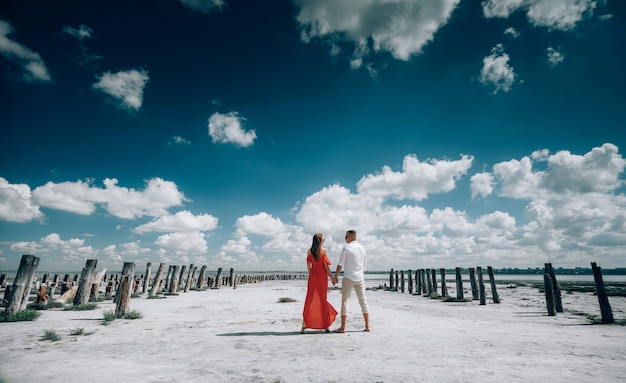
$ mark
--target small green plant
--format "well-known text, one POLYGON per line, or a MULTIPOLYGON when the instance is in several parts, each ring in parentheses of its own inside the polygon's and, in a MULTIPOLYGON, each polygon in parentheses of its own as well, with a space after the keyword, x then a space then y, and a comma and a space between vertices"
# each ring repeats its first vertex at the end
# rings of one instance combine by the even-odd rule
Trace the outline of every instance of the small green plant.
POLYGON ((26 310, 13 314, 6 314, 6 312, 0 312, 0 322, 12 322, 29 321, 33 321, 37 319, 41 314, 41 313, 35 310, 26 310))
POLYGON ((142 318, 142 314, 140 312, 136 311, 129 311, 124 315, 124 319, 138 319, 142 318))
POLYGON ((282 303, 286 303, 297 302, 297 300, 293 298, 285 297, 281 297, 283 298, 279 298, 278 302, 282 303))
POLYGON ((76 329, 71 329, 69 335, 72 336, 87 336, 93 334, 95 331, 88 332, 84 331, 84 328, 74 328, 76 329))
POLYGON ((43 335, 40 339, 40 340, 45 341, 43 340, 58 341, 62 338, 53 330, 45 330, 44 334, 43 335))
POLYGON ((104 325, 108 325, 111 321, 115 320, 117 317, 114 311, 110 310, 103 313, 103 323, 104 325))
POLYGON ((83 304, 75 305, 65 307, 64 310, 69 311, 84 311, 93 310, 97 308, 97 304, 95 303, 87 303, 83 304))

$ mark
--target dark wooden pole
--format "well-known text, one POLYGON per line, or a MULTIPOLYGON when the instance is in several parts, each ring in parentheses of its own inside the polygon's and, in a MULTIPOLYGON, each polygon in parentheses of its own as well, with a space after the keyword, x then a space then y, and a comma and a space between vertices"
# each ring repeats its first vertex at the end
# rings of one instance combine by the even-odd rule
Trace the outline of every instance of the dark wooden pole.
POLYGON ((601 268, 597 266, 595 262, 592 262, 591 264, 593 271, 597 294, 601 311, 601 317, 602 315, 601 323, 606 324, 615 323, 612 311, 605 288, 602 275, 601 268))
POLYGON ((173 264, 172 269, 172 279, 170 282, 169 288, 168 292, 171 294, 175 294, 178 290, 178 281, 179 275, 177 271, 178 270, 178 266, 173 264))
POLYGON ((448 297, 448 295, 446 283, 446 270, 445 268, 441 268, 440 270, 441 280, 441 294, 444 298, 448 297))
POLYGON ((406 292, 405 291, 405 281, 404 270, 401 270, 400 273, 400 282, 401 280, 400 288, 402 293, 406 292))
POLYGON ((437 284, 436 273, 436 269, 434 268, 432 269, 431 270, 431 275, 433 287, 433 289, 432 291, 436 293, 438 288, 437 284))
POLYGON ((430 297, 433 291, 432 286, 432 278, 431 269, 426 269, 425 272, 426 272, 427 286, 427 295, 430 297))
POLYGON ((554 297, 554 292, 552 287, 552 283, 550 275, 548 273, 544 273, 544 287, 546 299, 546 305, 547 311, 549 316, 555 316, 556 314, 555 310, 554 297))
POLYGON ((423 290, 422 279, 422 271, 421 269, 417 269, 416 272, 416 294, 421 295, 423 290))
POLYGON ((492 267, 488 265, 488 272, 490 279, 490 283, 492 292, 493 302, 496 303, 500 303, 499 297, 496 289, 496 285, 492 267))
POLYGON ((476 271, 478 276, 479 290, 479 297, 480 305, 486 305, 485 288, 483 278, 482 267, 476 267, 476 271))
POLYGON ((185 289, 184 292, 188 292, 193 282, 193 279, 197 270, 197 267, 193 266, 195 267, 191 267, 188 276, 187 281, 185 285, 185 289))
POLYGON ((394 272, 393 268, 391 268, 389 276, 389 285, 390 291, 393 291, 394 289, 394 272))
POLYGON ((551 281, 551 285, 554 297, 555 309, 557 313, 563 313, 563 308, 560 288, 559 288, 555 273, 551 263, 545 263, 544 272, 550 276, 551 281))
POLYGON ((456 290, 457 300, 463 300, 464 298, 463 285, 461 271, 462 270, 459 266, 455 268, 456 278, 456 290))
POLYGON ((10 315, 15 314, 26 309, 28 305, 28 300, 36 273, 40 258, 33 255, 23 255, 21 259, 20 265, 14 281, 8 294, 7 301, 8 301, 5 312, 10 315))
POLYGON ((413 282, 412 271, 410 270, 409 269, 407 274, 408 278, 408 290, 409 294, 413 295, 413 282))
POLYGON ((425 269, 420 269, 422 286, 422 292, 425 293, 427 292, 426 275, 425 269))
POLYGON ((472 292, 472 300, 478 300, 478 290, 475 275, 475 269, 472 267, 470 267, 469 270, 470 283, 472 292))
POLYGON ((222 267, 218 268, 217 274, 215 278, 215 286, 212 288, 216 288, 219 289, 220 287, 221 282, 220 278, 221 280, 222 267))

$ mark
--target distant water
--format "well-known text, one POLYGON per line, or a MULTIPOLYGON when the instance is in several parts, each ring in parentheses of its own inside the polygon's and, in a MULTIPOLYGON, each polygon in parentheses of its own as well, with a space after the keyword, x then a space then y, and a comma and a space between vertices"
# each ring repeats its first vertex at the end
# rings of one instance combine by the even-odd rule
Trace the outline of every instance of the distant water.
MULTIPOLYGON (((543 274, 539 275, 535 274, 495 274, 493 278, 497 281, 543 281, 543 274)), ((561 275, 557 274, 556 277, 557 281, 580 282, 594 282, 594 275, 561 275)), ((365 277, 367 282, 389 283, 389 274, 380 273, 372 274, 366 273, 365 277)), ((626 275, 603 275, 603 282, 626 282, 626 275)), ((446 281, 455 281, 455 273, 446 273, 446 281)), ((483 270, 483 281, 489 281, 489 275, 483 270)), ((462 274, 463 281, 469 281, 469 274, 462 274)), ((440 280, 440 275, 437 271, 437 279, 440 280)), ((407 277, 406 272, 405 274, 405 280, 407 277)))

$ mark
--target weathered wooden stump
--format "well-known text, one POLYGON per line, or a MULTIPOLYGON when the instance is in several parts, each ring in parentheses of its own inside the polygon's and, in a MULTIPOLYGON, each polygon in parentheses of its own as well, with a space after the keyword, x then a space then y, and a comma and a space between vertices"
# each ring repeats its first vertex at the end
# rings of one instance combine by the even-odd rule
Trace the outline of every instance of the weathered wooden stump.
POLYGON ((177 273, 178 267, 179 266, 176 265, 172 266, 172 280, 171 280, 168 292, 170 294, 174 294, 177 292, 178 286, 178 280, 179 274, 177 273))
POLYGON ((544 287, 546 299, 546 305, 548 316, 554 316, 556 315, 554 299, 554 291, 552 287, 552 281, 550 276, 548 273, 544 273, 544 287))
POLYGON ((213 288, 219 289, 219 287, 221 278, 222 268, 220 268, 222 267, 218 268, 217 274, 215 278, 214 286, 211 287, 213 288))
POLYGON ((160 283, 164 269, 164 263, 160 263, 160 264, 153 282, 152 281, 152 286, 150 291, 149 293, 149 297, 153 297, 157 294, 160 283))
POLYGON ((552 293, 553 293, 555 309, 557 313, 563 313, 563 308, 560 288, 559 288, 555 273, 551 263, 545 263, 544 273, 548 274, 550 276, 552 293))
POLYGON ((490 279, 490 283, 492 292, 493 302, 496 303, 500 303, 499 297, 497 292, 495 280, 492 267, 488 265, 488 272, 490 279))
POLYGON ((405 291, 405 281, 404 270, 401 270, 400 273, 400 289, 403 294, 405 291))
POLYGON ((447 298, 448 296, 447 288, 446 283, 446 270, 445 268, 441 268, 440 270, 441 280, 441 295, 443 298, 447 298))
POLYGON ((432 291, 436 293, 438 288, 436 276, 436 269, 434 268, 432 269, 431 269, 432 287, 432 291))
POLYGON ((472 293, 472 300, 478 300, 478 290, 475 275, 475 269, 471 267, 469 269, 469 274, 470 282, 472 293))
POLYGON ((595 285, 601 311, 601 317, 602 315, 601 323, 606 324, 615 323, 614 317, 612 311, 605 288, 602 275, 601 268, 597 266, 595 262, 592 262, 591 264, 594 276, 595 285))
POLYGON ((33 255, 23 255, 21 259, 20 265, 14 281, 10 291, 10 295, 7 300, 6 313, 9 315, 15 314, 26 309, 27 307, 31 289, 36 273, 37 268, 39 264, 40 258, 33 255))
POLYGON ((146 268, 145 277, 143 281, 142 292, 143 293, 145 293, 147 290, 149 286, 149 282, 151 275, 151 262, 149 262, 146 264, 146 268))
POLYGON ((408 278, 408 290, 409 294, 413 295, 413 282, 412 271, 410 270, 409 269, 407 274, 408 278))
POLYGON ((95 270, 97 263, 97 259, 91 259, 86 261, 86 266, 83 268, 78 286, 78 290, 74 299, 73 305, 79 305, 88 303, 92 286, 92 282, 95 275, 95 270))
POLYGON ((479 291, 479 297, 480 305, 486 305, 485 288, 483 278, 482 268, 480 267, 476 267, 476 272, 478 277, 479 291))
POLYGON ((204 287, 206 276, 206 265, 203 265, 200 270, 200 274, 198 278, 197 285, 196 284, 197 289, 201 289, 204 287))
POLYGON ((459 266, 455 268, 456 278, 456 290, 457 300, 463 300, 464 298, 463 285, 461 271, 462 270, 459 266))
POLYGON ((122 274, 120 280, 120 285, 117 292, 116 297, 116 307, 115 314, 117 318, 123 318, 128 311, 128 307, 130 299, 132 295, 132 291, 134 279, 135 264, 131 262, 125 262, 123 266, 122 274))

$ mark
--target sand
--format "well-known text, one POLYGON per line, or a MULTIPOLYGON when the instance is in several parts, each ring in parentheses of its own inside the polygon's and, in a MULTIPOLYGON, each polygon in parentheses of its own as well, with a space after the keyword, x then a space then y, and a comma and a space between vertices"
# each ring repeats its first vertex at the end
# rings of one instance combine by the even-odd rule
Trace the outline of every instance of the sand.
MULTIPOLYGON (((368 290, 372 332, 363 332, 363 320, 354 297, 349 312, 347 333, 339 334, 310 330, 300 335, 301 316, 306 290, 306 280, 291 281, 267 281, 257 284, 244 284, 235 289, 223 287, 218 290, 192 291, 163 299, 132 298, 129 310, 141 312, 143 318, 132 320, 116 320, 104 327, 102 314, 115 308, 111 301, 100 302, 96 311, 45 310, 35 322, 0 323, 0 381, 8 383, 52 381, 97 383, 102 382, 387 382, 613 382, 626 381, 626 327, 617 325, 590 325, 587 317, 576 312, 599 315, 597 298, 590 293, 563 294, 565 312, 554 317, 547 316, 543 297, 538 290, 528 287, 509 288, 499 285, 500 304, 493 304, 490 298, 484 307, 477 302, 449 303, 405 293, 368 290), (58 341, 40 340, 46 330, 53 330, 62 338, 58 341), (78 327, 93 334, 71 337, 70 332, 78 327), (281 298, 294 298, 297 302, 280 302, 281 298)), ((610 297, 616 319, 626 317, 625 297, 610 297)), ((328 300, 339 310, 341 292, 331 289, 328 300)), ((333 327, 339 327, 339 317, 333 327)))

